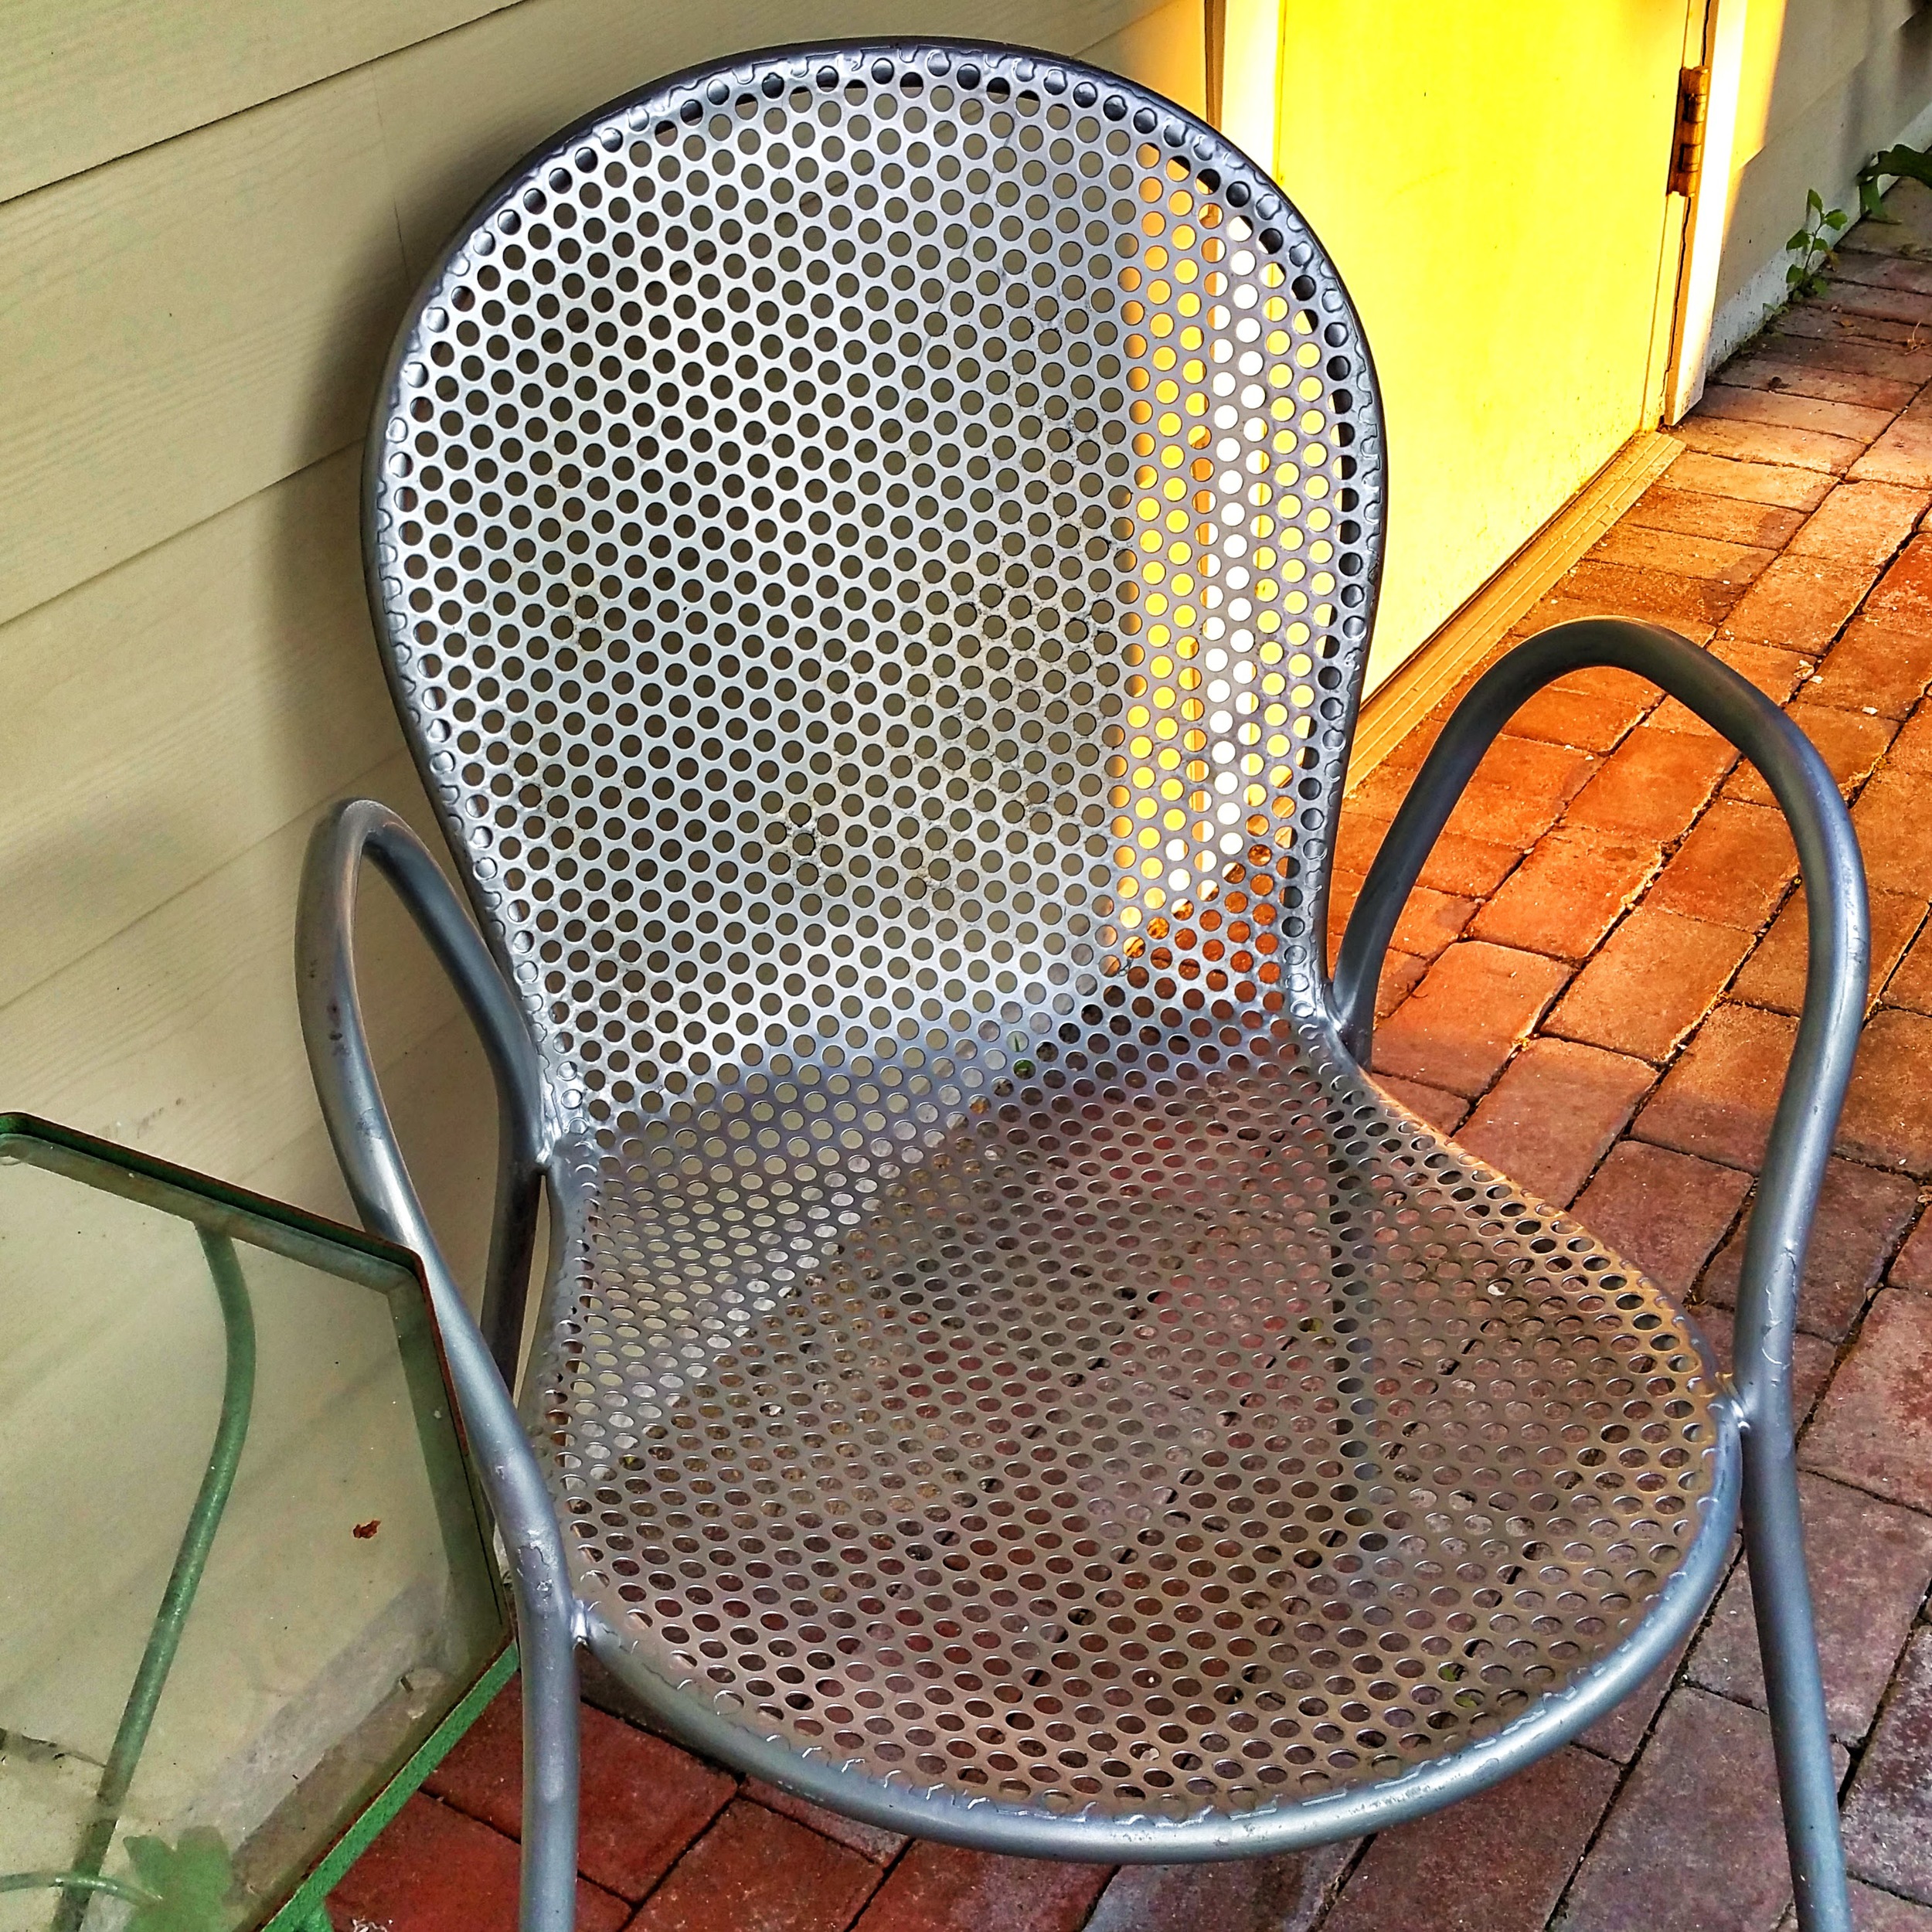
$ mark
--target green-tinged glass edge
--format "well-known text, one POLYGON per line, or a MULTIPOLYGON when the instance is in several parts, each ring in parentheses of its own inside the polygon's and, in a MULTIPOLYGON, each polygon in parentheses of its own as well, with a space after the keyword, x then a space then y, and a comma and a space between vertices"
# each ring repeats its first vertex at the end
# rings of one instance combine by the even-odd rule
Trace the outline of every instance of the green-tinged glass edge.
POLYGON ((335 1845, 321 1859, 281 1908, 260 1928, 260 1932, 314 1932, 330 1923, 326 1913, 327 1897, 359 1858, 463 1736, 516 1671, 519 1658, 515 1641, 508 1644, 474 1685, 352 1823, 335 1845))
POLYGON ((328 1892, 460 1739, 516 1669, 517 1655, 507 1588, 494 1560, 494 1529, 471 1465, 468 1441, 421 1263, 412 1251, 358 1229, 26 1112, 0 1111, 0 1158, 18 1142, 35 1149, 34 1164, 175 1214, 182 1209, 158 1196, 174 1192, 216 1209, 216 1215, 189 1216, 202 1226, 383 1293, 389 1306, 405 1372, 416 1396, 419 1431, 423 1428, 423 1348, 427 1343, 455 1442, 455 1468, 438 1447, 448 1437, 424 1441, 426 1469, 448 1545, 456 1515, 474 1522, 482 1579, 498 1614, 505 1644, 474 1683, 257 1930, 260 1932, 324 1932, 328 1892), (114 1186, 94 1169, 109 1168, 124 1185, 114 1186))

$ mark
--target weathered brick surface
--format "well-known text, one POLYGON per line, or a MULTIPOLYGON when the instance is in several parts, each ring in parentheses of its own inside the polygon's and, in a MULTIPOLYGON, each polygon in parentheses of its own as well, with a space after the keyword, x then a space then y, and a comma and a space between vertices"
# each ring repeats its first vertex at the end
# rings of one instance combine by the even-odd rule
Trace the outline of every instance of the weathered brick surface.
MULTIPOLYGON (((1789 543, 1788 550, 1794 554, 1820 554, 1842 563, 1876 567, 1886 563, 1907 539, 1932 501, 1932 492, 1877 482, 1842 484, 1833 490, 1789 543)), ((1853 376, 1835 379, 1846 383, 1879 382, 1899 389, 1884 378, 1853 376)))
MULTIPOLYGON (((1476 900, 1440 893, 1418 884, 1405 900, 1391 942, 1394 949, 1425 960, 1433 958, 1459 935, 1477 907, 1476 900)), ((1332 953, 1339 940, 1363 883, 1363 876, 1336 871, 1331 880, 1329 917, 1332 953)))
POLYGON ((649 1898, 631 1923, 629 1932, 719 1932, 723 1927, 757 1927, 758 1932, 843 1932, 881 1880, 879 1867, 861 1855, 758 1804, 740 1801, 732 1804, 649 1898))
POLYGON ((1857 1876, 1930 1906, 1932 1902, 1932 1629, 1916 1636, 1898 1686, 1863 1757, 1843 1808, 1843 1831, 1849 1867, 1857 1876))
POLYGON ((1787 544, 1806 522, 1804 511, 1673 486, 1668 479, 1653 485, 1624 515, 1617 527, 1717 539, 1739 546, 1777 550, 1787 544))
MULTIPOLYGON (((1798 702, 1787 707, 1787 714, 1821 754, 1842 792, 1849 797, 1872 771, 1894 734, 1896 726, 1889 719, 1820 703, 1798 702)), ((1769 806, 1776 804, 1772 791, 1753 766, 1741 760, 1724 785, 1724 796, 1769 806)))
MULTIPOLYGON (((1828 1718, 1835 1735, 1848 1743, 1858 1742, 1869 1728, 1932 1580, 1932 1519, 1836 1483, 1807 1474, 1800 1478, 1801 1509, 1828 1718)), ((1766 1700, 1747 1564, 1738 1563, 1710 1621, 1691 1657, 1689 1677, 1705 1688, 1762 1709, 1766 1700)))
POLYGON ((1722 419, 1812 430, 1866 445, 1883 433, 1896 413, 1896 410, 1745 386, 1714 383, 1707 389, 1695 413, 1697 419, 1722 419))
POLYGON ((1737 1005, 1725 1005, 1716 1009, 1640 1115, 1635 1131, 1643 1139, 1683 1152, 1753 1171, 1760 1165, 1796 1035, 1796 1022, 1787 1015, 1737 1005))
POLYGON ((1562 603, 1600 615, 1626 617, 1676 628, 1713 626, 1722 621, 1740 595, 1743 586, 1702 577, 1681 576, 1658 570, 1642 570, 1587 560, 1576 566, 1560 583, 1555 594, 1562 603))
POLYGON ((1783 815, 1777 810, 1719 799, 1700 818, 1650 893, 1647 903, 1691 917, 1749 930, 1766 922, 1798 871, 1797 854, 1783 815))
POLYGON ((1565 1901, 1566 1932, 1759 1932, 1775 1923, 1790 1894, 1769 1722, 1756 1711, 1687 1686, 1674 1692, 1565 1901))
POLYGON ((1840 1366, 1800 1447, 1800 1460, 1807 1468, 1923 1512, 1932 1512, 1932 1297, 1889 1287, 1874 1302, 1849 1355, 1840 1366))
POLYGON ((1838 1131, 1839 1151, 1878 1165, 1900 1169, 1922 1179, 1932 1178, 1932 1107, 1927 1103, 1932 1090, 1932 1017, 1883 1008, 1866 1022, 1838 1131))
POLYGON ((1573 981, 1545 1025, 1545 1031, 1656 1061, 1664 1060, 1702 1018, 1751 947, 1751 934, 1642 904, 1625 919, 1573 981))
POLYGON ((1852 821, 1864 858, 1868 883, 1872 889, 1897 890, 1932 900, 1932 838, 1927 834, 1932 824, 1932 774, 1910 770, 1883 770, 1871 778, 1852 810, 1852 821))
POLYGON ((1667 1289, 1681 1296, 1687 1294, 1704 1264, 1729 1229, 1749 1189, 1748 1178, 1734 1170, 1643 1143, 1626 1141, 1614 1148, 1575 1206, 1575 1217, 1588 1230, 1667 1289))
POLYGON ((1767 566, 1731 611, 1724 627, 1725 636, 1813 655, 1824 651, 1842 629, 1871 586, 1873 570, 1867 566, 1839 563, 1819 556, 1794 556, 1787 552, 1767 566))
POLYGON ((1509 725, 1513 735, 1601 753, 1611 749, 1655 702, 1655 693, 1619 698, 1553 685, 1538 693, 1511 716, 1509 725))
POLYGON ((1818 703, 1832 705, 1896 719, 1905 716, 1920 699, 1932 678, 1932 631, 1893 628, 1862 614, 1852 621, 1828 653, 1807 689, 1806 696, 1818 703))
POLYGON ((914 1843, 893 1870, 858 1922, 861 1932, 1072 1932, 1083 1923, 1111 1874, 1107 1866, 1000 1856, 920 1840, 914 1843))
POLYGON ((1585 1751, 1568 1747, 1492 1790, 1376 1838, 1344 1889, 1322 1932, 1539 1932, 1553 1910, 1611 1794, 1617 1777, 1613 1765, 1585 1751))
POLYGON ((1932 1213, 1923 1216, 1897 1254, 1887 1273, 1886 1280, 1890 1285, 1921 1291, 1932 1291, 1932 1213))
POLYGON ((1505 736, 1493 744, 1448 821, 1447 828, 1488 842, 1526 850, 1553 825, 1573 796, 1587 783, 1598 764, 1594 755, 1582 750, 1505 736))
MULTIPOLYGON (((1886 1005, 1900 1006, 1921 1014, 1932 1014, 1932 938, 1923 926, 1912 938, 1910 944, 1883 984, 1883 998, 1886 1005)), ((1886 895, 1872 893, 1875 934, 1877 923, 1876 906, 1886 895)))
MULTIPOLYGON (((330 1894, 331 1915, 337 1926, 378 1926, 385 1932, 517 1932, 519 1855, 516 1842, 480 1821, 420 1792, 412 1796, 330 1894)), ((577 1894, 576 1932, 616 1932, 629 1918, 631 1907, 621 1898, 581 1880, 577 1894)))
POLYGON ((1638 526, 1620 522, 1589 553, 1594 560, 1712 580, 1740 590, 1756 578, 1777 553, 1775 549, 1716 538, 1655 531, 1638 526))
MULTIPOLYGON (((1109 1883, 1086 1927, 1086 1932, 1209 1932, 1210 1927, 1245 1932, 1308 1932, 1321 1919, 1357 1842, 1351 1841, 1298 1855, 1178 1866, 1134 1866, 1121 1868, 1109 1883)), ((974 1932, 1004 1932, 1004 1927, 988 1925, 974 1932)))
MULTIPOLYGON (((1910 1178, 1839 1158, 1828 1162, 1801 1287, 1798 1318, 1800 1326, 1835 1343, 1849 1332, 1916 1211, 1917 1189, 1910 1178)), ((1702 1299, 1727 1308, 1735 1304, 1744 1240, 1742 1226, 1712 1262, 1699 1287, 1702 1299)))
POLYGON ((1446 1134, 1454 1134, 1470 1111, 1470 1102, 1464 1097, 1377 1071, 1375 1081, 1425 1121, 1446 1134))
POLYGON ((1806 512, 1815 510, 1834 487, 1832 478, 1810 466, 1782 466, 1762 461, 1745 460, 1688 447, 1671 463, 1662 481, 1672 488, 1733 498, 1737 500, 1806 512))
POLYGON ((1566 966, 1539 955, 1475 940, 1461 940, 1448 948, 1388 1022, 1378 1029, 1373 1061, 1377 1070, 1471 1097, 1482 1092, 1561 988, 1569 974, 1566 966))
MULTIPOLYGON (((1833 1345, 1815 1336, 1800 1332, 1794 1338, 1791 1378, 1791 1404, 1794 1423, 1801 1426, 1810 1414, 1831 1376, 1834 1365, 1833 1345)), ((1698 1303, 1689 1311, 1727 1372, 1735 1369, 1734 1318, 1730 1309, 1698 1303)))
POLYGON ((1920 488, 1932 485, 1932 417, 1907 410, 1851 468, 1849 473, 1852 478, 1920 488))
MULTIPOLYGON (((1783 703, 1815 671, 1815 659, 1801 652, 1773 645, 1726 637, 1713 641, 1710 651, 1776 702, 1783 703)), ((1660 705, 1649 720, 1660 729, 1718 737, 1720 733, 1673 698, 1660 705)))
MULTIPOLYGON (((1802 1008, 1808 958, 1808 906, 1801 888, 1784 903, 1770 929, 1735 983, 1736 997, 1746 1002, 1796 1014, 1802 1008)), ((1875 996, 1896 967, 1926 913, 1925 903, 1908 894, 1880 890, 1869 894, 1871 943, 1867 996, 1875 996)), ((1910 1005, 1911 1001, 1893 998, 1893 1003, 1910 1005)))
POLYGON ((742 1796, 857 1852, 878 1865, 889 1865, 908 1842, 904 1835, 841 1815, 760 1780, 748 1780, 743 1788, 742 1796))
MULTIPOLYGON (((733 1795, 734 1781, 685 1751, 600 1710, 586 1708, 580 1719, 580 1803, 579 1869, 600 1886, 631 1900, 640 1900, 733 1795)), ((431 1776, 427 1787, 447 1801, 512 1838, 520 1832, 522 1798, 522 1713, 519 1680, 513 1680, 431 1776)))
POLYGON ((1734 764, 1736 752, 1713 735, 1670 731, 1654 723, 1634 729, 1578 795, 1567 813, 1568 822, 1662 846, 1681 837, 1734 764))
POLYGON ((1548 834, 1468 923, 1471 937, 1578 961, 1590 955, 1659 865, 1660 852, 1653 844, 1587 828, 1558 827, 1548 834))
POLYGON ((1846 471, 1863 452, 1863 444, 1852 439, 1816 431, 1732 420, 1713 417, 1693 417, 1677 425, 1672 434, 1690 450, 1750 464, 1792 467, 1837 475, 1846 471))
POLYGON ((1653 1070, 1641 1060, 1556 1039, 1529 1042, 1475 1109, 1457 1136, 1461 1144, 1548 1202, 1562 1206, 1571 1200, 1624 1125, 1655 1077, 1653 1070))

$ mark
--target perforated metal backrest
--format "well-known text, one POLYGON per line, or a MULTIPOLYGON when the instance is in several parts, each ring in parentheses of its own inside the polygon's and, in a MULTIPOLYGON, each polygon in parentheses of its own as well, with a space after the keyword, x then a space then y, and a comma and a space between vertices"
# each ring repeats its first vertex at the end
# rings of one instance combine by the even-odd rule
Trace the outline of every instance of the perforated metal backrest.
POLYGON ((1039 55, 940 45, 781 51, 678 78, 594 114, 518 167, 468 221, 400 339, 369 448, 368 571, 398 704, 492 937, 530 1010, 560 1105, 609 1145, 625 1122, 689 1119, 755 1069, 967 1055, 968 1088, 1031 1063, 1107 975, 1181 974, 1224 1012, 1312 1005, 1332 834, 1380 556, 1381 444, 1373 379, 1357 320, 1322 250, 1265 176, 1189 116, 1114 77, 1039 55))

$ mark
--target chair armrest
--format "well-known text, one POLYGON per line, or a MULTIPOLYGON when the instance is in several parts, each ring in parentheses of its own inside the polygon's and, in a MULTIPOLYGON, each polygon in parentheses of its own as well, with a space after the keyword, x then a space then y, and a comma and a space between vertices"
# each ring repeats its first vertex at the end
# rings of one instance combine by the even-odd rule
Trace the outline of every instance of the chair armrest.
POLYGON ((318 1097, 338 1161, 364 1223, 420 1256, 462 1417, 485 1495, 509 1557, 524 1683, 524 1792, 520 1925, 522 1932, 572 1932, 575 1916, 577 1763, 577 1614, 560 1529, 542 1471, 510 1397, 529 1260, 542 1156, 541 1085, 536 1052, 519 1010, 454 890, 416 834, 388 807, 366 799, 335 805, 315 827, 305 862, 297 928, 297 986, 303 1032, 318 1097), (498 1346, 487 1342, 445 1262, 410 1179, 380 1091, 360 1010, 354 964, 355 918, 361 865, 366 855, 388 877, 455 985, 482 1038, 498 1085, 501 1127, 498 1187, 486 1311, 498 1346))
POLYGON ((1744 753, 1768 784, 1794 835, 1807 896, 1809 948, 1806 989, 1798 1036, 1773 1125, 1747 1241, 1735 1342, 1739 1400, 1746 1423, 1790 1435, 1789 1376, 1798 1287, 1814 1209, 1855 1053, 1869 984, 1869 922, 1863 868, 1849 818, 1828 767, 1800 730, 1765 696, 1720 660, 1659 626, 1599 617, 1556 625, 1509 651, 1478 680, 1448 721, 1415 778, 1366 879, 1340 947, 1331 999, 1344 1043, 1365 1069, 1370 1063, 1376 992, 1383 959, 1399 915, 1423 864, 1485 752, 1511 716, 1536 692, 1566 672, 1592 666, 1623 668, 1658 685, 1744 753))

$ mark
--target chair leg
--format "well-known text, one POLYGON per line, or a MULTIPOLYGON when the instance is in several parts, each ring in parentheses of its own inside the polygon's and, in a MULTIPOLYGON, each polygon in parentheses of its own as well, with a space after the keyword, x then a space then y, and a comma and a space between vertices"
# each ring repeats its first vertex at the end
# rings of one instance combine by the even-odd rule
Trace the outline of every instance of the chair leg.
POLYGON ((1853 1932, 1838 1818, 1837 1792, 1801 1530, 1791 1431, 1759 1423, 1745 1434, 1742 1514, 1800 1932, 1853 1932))

